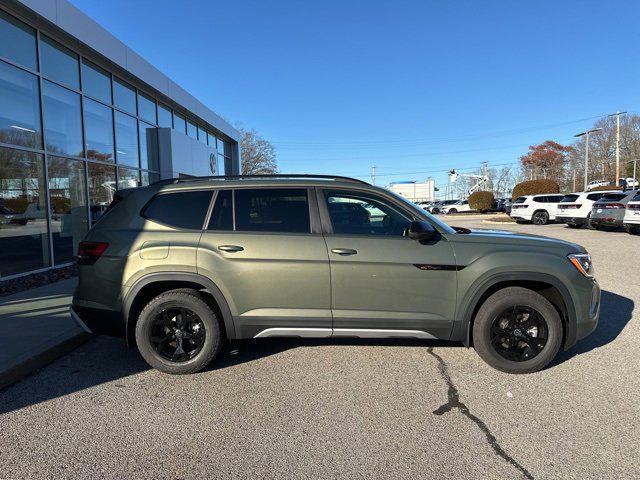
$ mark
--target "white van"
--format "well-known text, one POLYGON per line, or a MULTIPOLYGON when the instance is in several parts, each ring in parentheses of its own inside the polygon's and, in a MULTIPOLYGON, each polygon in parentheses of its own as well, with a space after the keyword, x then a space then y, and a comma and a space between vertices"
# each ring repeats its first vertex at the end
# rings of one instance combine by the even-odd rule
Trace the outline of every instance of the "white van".
POLYGON ((556 194, 540 194, 538 195, 533 195, 518 197, 512 205, 510 216, 519 222, 532 222, 537 225, 544 225, 551 221, 555 220, 557 207, 564 195, 556 194))

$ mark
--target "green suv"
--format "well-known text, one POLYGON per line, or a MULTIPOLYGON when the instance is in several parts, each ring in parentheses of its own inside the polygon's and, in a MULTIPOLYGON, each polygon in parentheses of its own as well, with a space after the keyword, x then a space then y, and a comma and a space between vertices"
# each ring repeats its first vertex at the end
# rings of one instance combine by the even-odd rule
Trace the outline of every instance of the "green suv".
POLYGON ((79 284, 73 299, 72 315, 87 331, 121 337, 137 347, 148 364, 164 372, 179 374, 198 372, 216 358, 226 340, 274 337, 343 337, 445 339, 472 346, 489 365, 509 373, 526 373, 543 369, 561 349, 569 348, 596 328, 601 297, 588 254, 582 246, 549 238, 494 231, 473 231, 448 226, 415 205, 386 190, 352 178, 302 175, 278 175, 274 176, 218 177, 165 180, 147 187, 118 191, 112 203, 78 248, 79 284))

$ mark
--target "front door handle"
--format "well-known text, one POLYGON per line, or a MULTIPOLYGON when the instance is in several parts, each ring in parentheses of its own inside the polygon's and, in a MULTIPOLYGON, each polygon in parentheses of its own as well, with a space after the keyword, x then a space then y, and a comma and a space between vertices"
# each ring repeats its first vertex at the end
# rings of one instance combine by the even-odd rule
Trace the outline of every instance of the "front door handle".
POLYGON ((221 251, 232 253, 243 251, 245 249, 241 246, 235 245, 221 245, 217 248, 221 251))
POLYGON ((334 248, 330 250, 333 253, 344 256, 353 255, 357 254, 357 250, 345 248, 334 248))

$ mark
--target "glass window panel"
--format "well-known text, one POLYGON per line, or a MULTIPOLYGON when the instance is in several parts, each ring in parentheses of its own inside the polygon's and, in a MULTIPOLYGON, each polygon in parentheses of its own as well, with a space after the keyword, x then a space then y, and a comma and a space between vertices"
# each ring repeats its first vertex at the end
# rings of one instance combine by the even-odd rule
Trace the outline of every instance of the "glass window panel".
POLYGON ((113 109, 85 97, 84 104, 85 136, 86 144, 87 157, 92 159, 114 163, 114 158, 113 118, 113 109))
POLYGON ((68 263, 74 260, 78 245, 88 230, 86 190, 84 162, 80 160, 74 160, 49 156, 48 161, 48 171, 49 193, 51 209, 51 224, 54 254, 54 260, 56 264, 68 263))
POLYGON ((0 61, 0 142, 35 148, 41 148, 41 135, 38 80, 36 76, 0 61))
POLYGON ((325 193, 329 216, 332 224, 334 233, 352 235, 367 235, 402 236, 407 228, 411 225, 412 219, 401 213, 382 199, 377 197, 354 192, 329 191, 325 193))
POLYGON ((84 93, 104 102, 104 103, 112 104, 111 93, 111 78, 108 72, 86 60, 87 59, 83 59, 82 68, 82 89, 84 93))
POLYGON ((114 193, 116 190, 115 167, 110 165, 88 162, 89 205, 90 211, 90 220, 92 225, 97 221, 107 208, 112 201, 114 193))
POLYGON ((141 168, 146 169, 155 170, 159 169, 158 155, 157 136, 156 127, 141 121, 139 121, 140 158, 141 168))
POLYGON ((136 187, 140 186, 140 174, 139 170, 130 168, 122 167, 118 167, 118 189, 123 189, 136 187))
POLYGON ((240 189, 235 191, 235 205, 236 231, 256 231, 279 232, 310 233, 310 222, 307 189, 240 189))
POLYGON ((207 229, 210 230, 224 230, 228 231, 233 230, 233 217, 232 194, 232 190, 220 190, 218 192, 207 229))
POLYGON ((146 186, 154 183, 159 181, 160 177, 158 173, 142 171, 141 174, 142 179, 141 182, 141 186, 146 186))
POLYGON ((157 109, 158 117, 158 123, 157 123, 159 127, 168 128, 172 128, 173 125, 172 120, 172 114, 170 109, 162 104, 158 103, 158 111, 157 109))
POLYGON ((7 58, 21 65, 33 70, 37 70, 37 61, 36 38, 35 30, 27 25, 4 12, 0 9, 0 56, 7 58))
POLYGON ((185 229, 194 229, 201 230, 204 222, 206 213, 209 207, 212 191, 185 191, 177 193, 161 194, 155 197, 152 201, 145 209, 143 213, 144 217, 169 226, 185 229))
POLYGON ((208 145, 215 149, 216 147, 216 137, 212 134, 208 132, 207 133, 207 141, 208 145))
POLYGON ((46 149, 53 153, 62 153, 75 156, 84 156, 80 107, 80 95, 50 82, 43 80, 43 108, 45 127, 45 135, 46 149))
POLYGON ((44 177, 44 164, 42 155, 0 147, 0 277, 42 268, 50 265, 44 177))
POLYGON ((197 139, 197 128, 195 124, 189 121, 187 121, 187 135, 195 139, 197 139))
POLYGON ((144 94, 139 92, 138 97, 138 115, 144 119, 152 123, 156 124, 156 105, 155 100, 148 96, 144 94))
POLYGON ((174 112, 173 117, 173 128, 181 132, 181 133, 185 133, 186 131, 186 122, 185 117, 179 114, 174 112))
POLYGON ((120 112, 116 111, 115 114, 116 151, 118 164, 123 164, 135 167, 139 167, 138 146, 138 135, 136 119, 120 112))
POLYGON ((66 47, 51 39, 41 34, 41 59, 42 63, 41 68, 42 74, 51 79, 75 89, 79 89, 79 68, 78 55, 66 47))
POLYGON ((198 127, 198 139, 201 143, 206 144, 207 144, 207 135, 205 131, 205 130, 200 127, 198 127))
POLYGON ((228 143, 223 140, 219 138, 217 140, 217 150, 219 154, 222 154, 227 156, 231 155, 228 149, 228 143))
POLYGON ((134 88, 114 76, 113 83, 113 100, 115 106, 136 115, 136 93, 134 88))

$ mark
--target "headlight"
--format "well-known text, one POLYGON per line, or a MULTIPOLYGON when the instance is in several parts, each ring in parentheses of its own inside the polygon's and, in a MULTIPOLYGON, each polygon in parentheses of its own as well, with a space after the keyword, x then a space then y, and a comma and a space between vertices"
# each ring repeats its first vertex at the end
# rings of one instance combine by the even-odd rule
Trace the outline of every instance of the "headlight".
POLYGON ((577 253, 568 255, 569 260, 576 269, 586 277, 593 277, 593 267, 590 255, 586 253, 577 253))

